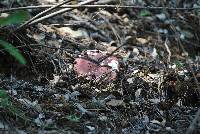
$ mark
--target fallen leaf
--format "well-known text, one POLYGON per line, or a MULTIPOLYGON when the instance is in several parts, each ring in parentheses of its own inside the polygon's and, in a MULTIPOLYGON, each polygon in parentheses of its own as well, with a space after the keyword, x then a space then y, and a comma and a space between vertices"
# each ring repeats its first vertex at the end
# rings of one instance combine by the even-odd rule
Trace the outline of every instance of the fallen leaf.
POLYGON ((149 41, 144 38, 136 38, 137 41, 142 44, 145 44, 149 41))
POLYGON ((59 28, 56 28, 57 31, 60 35, 65 36, 69 36, 73 38, 88 38, 89 36, 86 30, 84 29, 82 29, 74 30, 69 27, 63 27, 59 28))

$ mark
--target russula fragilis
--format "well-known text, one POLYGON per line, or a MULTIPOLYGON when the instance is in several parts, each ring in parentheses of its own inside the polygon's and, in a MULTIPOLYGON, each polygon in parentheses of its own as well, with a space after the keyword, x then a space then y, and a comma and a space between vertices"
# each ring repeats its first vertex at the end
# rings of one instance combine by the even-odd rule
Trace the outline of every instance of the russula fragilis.
POLYGON ((79 57, 75 59, 74 70, 76 73, 78 77, 85 77, 90 80, 98 80, 102 78, 104 78, 104 80, 112 81, 116 79, 117 75, 116 71, 118 71, 119 65, 118 58, 117 58, 114 56, 110 56, 99 63, 100 60, 108 55, 108 53, 106 52, 101 51, 97 50, 87 50, 84 54, 80 55, 79 56, 79 57))

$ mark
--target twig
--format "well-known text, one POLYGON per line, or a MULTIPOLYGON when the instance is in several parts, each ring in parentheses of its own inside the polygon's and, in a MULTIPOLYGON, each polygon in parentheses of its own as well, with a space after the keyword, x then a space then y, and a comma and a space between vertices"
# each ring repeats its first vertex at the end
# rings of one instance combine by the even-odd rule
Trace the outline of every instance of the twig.
MULTIPOLYGON (((60 10, 47 15, 37 19, 33 21, 26 25, 28 26, 33 25, 40 22, 55 16, 58 15, 62 14, 68 11, 72 10, 72 8, 65 8, 60 10)), ((81 2, 76 6, 80 6, 84 4, 88 4, 97 1, 95 0, 89 0, 81 2)), ((19 27, 21 28, 17 30, 20 30, 22 28, 23 24, 19 27)))
MULTIPOLYGON (((184 8, 179 7, 175 8, 171 7, 154 7, 146 6, 148 7, 142 6, 137 6, 131 5, 127 6, 123 5, 65 5, 58 7, 61 8, 127 8, 142 9, 157 10, 164 10, 162 9, 171 10, 193 10, 200 9, 200 7, 184 8)), ((56 5, 38 5, 40 6, 35 6, 19 7, 15 8, 5 9, 0 10, 0 13, 3 13, 12 11, 16 10, 31 9, 46 8, 50 8, 56 5)))
POLYGON ((168 53, 168 58, 167 62, 169 63, 171 58, 171 52, 167 44, 168 40, 168 38, 166 38, 164 45, 168 53))
POLYGON ((106 56, 100 59, 99 58, 98 64, 99 64, 103 61, 111 56, 122 47, 128 44, 127 43, 127 42, 129 38, 125 39, 125 40, 122 44, 109 54, 106 56))
POLYGON ((48 9, 47 9, 44 11, 38 14, 26 22, 22 25, 19 27, 24 27, 28 24, 34 20, 47 13, 65 4, 69 2, 71 0, 65 0, 67 1, 63 1, 63 2, 51 7, 48 9))
POLYGON ((126 43, 124 43, 118 47, 113 51, 111 52, 113 53, 108 54, 108 55, 103 57, 98 60, 93 59, 88 56, 86 57, 78 57, 86 60, 87 60, 99 66, 102 66, 100 63, 111 56, 122 47, 126 45, 126 43))

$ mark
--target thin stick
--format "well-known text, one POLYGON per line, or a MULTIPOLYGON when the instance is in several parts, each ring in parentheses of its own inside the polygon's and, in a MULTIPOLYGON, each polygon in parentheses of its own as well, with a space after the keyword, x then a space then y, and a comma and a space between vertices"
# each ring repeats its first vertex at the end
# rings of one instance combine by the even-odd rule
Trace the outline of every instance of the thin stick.
POLYGON ((168 42, 168 38, 166 38, 164 45, 168 53, 168 58, 167 62, 169 63, 171 59, 171 52, 167 44, 168 42))
MULTIPOLYGON (((193 10, 200 9, 200 7, 184 8, 179 7, 175 8, 171 7, 154 7, 146 6, 148 7, 142 6, 135 6, 131 5, 127 6, 119 5, 65 5, 58 7, 61 8, 127 8, 142 9, 156 10, 160 10, 164 9, 169 10, 193 10)), ((47 8, 50 8, 56 5, 38 5, 40 6, 35 6, 19 7, 15 8, 5 9, 0 10, 0 13, 3 13, 12 11, 16 10, 29 9, 47 8)))
MULTIPOLYGON (((52 13, 43 17, 37 19, 33 21, 26 25, 28 26, 33 25, 40 22, 55 16, 58 15, 62 14, 68 11, 72 10, 72 8, 66 8, 62 9, 58 11, 52 13)), ((76 6, 80 6, 84 4, 88 4, 96 1, 98 0, 89 0, 81 2, 76 6)), ((17 30, 19 30, 23 28, 25 27, 22 27, 23 25, 22 23, 22 26, 19 26, 21 27, 17 30)))
POLYGON ((71 0, 65 0, 67 1, 63 1, 63 2, 51 7, 50 8, 45 10, 46 11, 41 12, 29 20, 19 27, 20 29, 20 27, 24 27, 28 24, 34 20, 47 13, 58 7, 59 7, 69 2, 71 0))
POLYGON ((123 44, 118 47, 113 51, 105 57, 104 57, 98 61, 100 63, 106 59, 111 56, 122 47, 126 45, 127 44, 123 44))

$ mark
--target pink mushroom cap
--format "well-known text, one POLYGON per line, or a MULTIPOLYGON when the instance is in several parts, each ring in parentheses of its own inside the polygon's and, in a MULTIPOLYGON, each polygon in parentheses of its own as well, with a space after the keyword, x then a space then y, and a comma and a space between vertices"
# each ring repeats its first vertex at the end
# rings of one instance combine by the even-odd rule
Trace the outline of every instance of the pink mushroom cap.
POLYGON ((118 60, 119 59, 114 56, 111 56, 102 61, 100 64, 98 64, 88 59, 88 57, 93 60, 97 61, 97 62, 104 57, 107 56, 107 52, 105 52, 97 50, 87 50, 85 54, 79 55, 79 57, 75 59, 74 70, 76 73, 78 77, 85 77, 90 80, 100 80, 103 76, 104 80, 106 80, 111 81, 116 80, 117 75, 116 71, 118 71, 119 64, 118 60))

